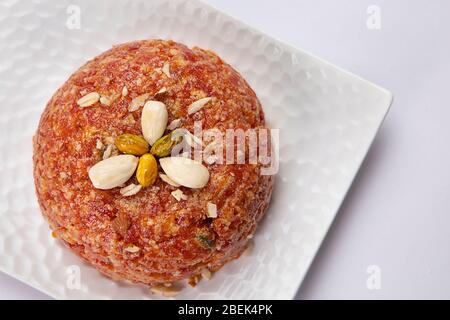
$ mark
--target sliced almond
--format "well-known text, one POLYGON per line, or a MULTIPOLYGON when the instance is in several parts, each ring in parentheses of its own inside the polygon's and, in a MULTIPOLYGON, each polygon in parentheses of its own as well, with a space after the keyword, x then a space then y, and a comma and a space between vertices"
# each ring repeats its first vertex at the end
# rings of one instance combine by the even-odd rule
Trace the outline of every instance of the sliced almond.
POLYGON ((151 292, 162 295, 166 297, 173 297, 177 295, 181 292, 181 288, 180 288, 173 286, 158 285, 151 288, 150 287, 151 292))
POLYGON ((105 160, 111 157, 113 150, 114 146, 113 144, 109 144, 106 148, 103 154, 103 160, 105 160))
POLYGON ((199 162, 193 160, 188 158, 180 157, 169 157, 160 159, 160 164, 162 168, 169 178, 170 178, 175 182, 183 186, 191 188, 202 188, 208 183, 209 179, 209 172, 207 168, 199 162))
POLYGON ((203 268, 201 271, 201 275, 203 279, 208 280, 210 280, 212 276, 212 274, 210 270, 206 268, 203 268))
POLYGON ((104 145, 100 139, 99 138, 96 142, 96 149, 101 150, 103 149, 104 145))
POLYGON ((136 185, 132 183, 132 184, 129 185, 125 187, 120 190, 121 195, 122 195, 125 197, 131 196, 137 194, 142 188, 142 186, 140 185, 136 185))
POLYGON ((136 246, 132 245, 133 246, 129 246, 123 249, 126 251, 132 253, 136 253, 140 251, 140 248, 136 246))
POLYGON ((205 163, 210 164, 210 165, 216 163, 219 159, 220 158, 216 155, 208 155, 203 157, 205 158, 203 159, 205 163))
POLYGON ((162 180, 168 184, 175 187, 179 187, 180 185, 175 182, 171 179, 165 174, 161 173, 159 173, 159 175, 161 179, 162 180))
POLYGON ((165 62, 162 68, 162 72, 169 78, 171 78, 170 70, 170 66, 169 62, 165 62))
POLYGON ((177 128, 181 125, 182 119, 174 119, 167 127, 168 130, 173 130, 177 128))
POLYGON ((207 216, 210 218, 217 218, 217 208, 216 204, 209 202, 207 204, 207 216))
POLYGON ((96 92, 91 92, 80 98, 77 102, 77 104, 81 107, 87 107, 92 105, 98 102, 100 98, 100 94, 96 92))
POLYGON ((192 147, 195 147, 196 144, 201 146, 203 145, 202 140, 194 135, 186 129, 184 128, 177 128, 179 129, 175 129, 172 133, 172 138, 173 136, 175 140, 176 139, 179 137, 183 137, 184 141, 186 141, 186 143, 192 147))
POLYGON ((128 109, 130 111, 128 112, 133 112, 137 110, 144 105, 146 101, 150 96, 149 92, 136 97, 132 100, 130 105, 128 109))
POLYGON ((105 190, 114 188, 120 186, 126 182, 133 174, 136 169, 138 162, 138 158, 132 155, 118 155, 99 162, 89 169, 88 173, 89 177, 95 188, 105 190))
POLYGON ((185 134, 185 139, 189 146, 190 145, 191 147, 195 147, 195 145, 197 145, 202 146, 203 144, 200 138, 196 137, 196 136, 189 132, 187 132, 186 136, 185 134))
POLYGON ((156 92, 155 96, 158 95, 162 94, 167 92, 167 88, 166 87, 162 87, 158 92, 156 92))
POLYGON ((167 126, 168 116, 167 110, 165 104, 159 101, 150 101, 146 102, 142 111, 141 120, 141 126, 144 137, 151 146, 163 135, 165 130, 167 126))
POLYGON ((171 194, 177 201, 186 200, 189 198, 179 189, 176 190, 172 192, 171 193, 171 194))
POLYGON ((193 102, 188 108, 188 114, 191 115, 191 114, 195 113, 204 107, 208 102, 212 100, 212 97, 206 97, 193 102))
POLYGON ((99 100, 102 105, 110 106, 111 104, 111 99, 109 97, 105 96, 101 96, 99 100))
POLYGON ((121 95, 124 97, 126 97, 128 94, 128 90, 126 86, 125 85, 122 89, 121 95))

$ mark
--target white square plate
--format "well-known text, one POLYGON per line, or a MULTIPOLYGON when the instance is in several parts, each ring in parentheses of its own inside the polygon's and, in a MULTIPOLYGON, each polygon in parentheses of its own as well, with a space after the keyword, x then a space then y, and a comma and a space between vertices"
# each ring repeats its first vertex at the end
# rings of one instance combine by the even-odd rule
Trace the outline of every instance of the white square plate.
POLYGON ((0 269, 5 272, 56 298, 82 298, 129 299, 154 298, 145 287, 114 282, 102 276, 53 239, 39 211, 35 197, 32 173, 32 139, 41 113, 54 91, 84 62, 115 44, 144 38, 165 38, 214 50, 246 78, 261 100, 270 126, 280 129, 280 167, 270 210, 257 231, 253 253, 227 265, 209 281, 184 291, 176 298, 205 299, 290 299, 294 296, 336 213, 391 103, 392 95, 387 91, 307 53, 273 39, 203 3, 183 0, 167 1, 90 1, 86 0, 40 1, 5 0, 0 3, 0 172, 0 269), (75 290, 68 283, 76 270, 80 270, 81 288, 75 290), (76 28, 74 17, 80 11, 80 29, 76 28))

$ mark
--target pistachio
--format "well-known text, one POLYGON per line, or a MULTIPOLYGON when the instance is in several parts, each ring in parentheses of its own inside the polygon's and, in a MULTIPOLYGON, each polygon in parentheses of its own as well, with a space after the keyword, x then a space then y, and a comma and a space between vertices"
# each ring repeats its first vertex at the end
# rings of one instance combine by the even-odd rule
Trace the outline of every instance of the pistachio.
POLYGON ((143 134, 148 143, 152 145, 162 136, 166 128, 168 119, 168 115, 165 104, 161 102, 157 101, 150 101, 146 102, 142 111, 141 120, 141 125, 143 134))
POLYGON ((162 168, 169 178, 173 180, 176 183, 186 187, 193 188, 202 188, 208 183, 209 179, 209 172, 207 168, 199 162, 193 160, 188 158, 180 157, 169 157, 160 159, 160 163, 162 168))
POLYGON ((160 158, 169 156, 170 155, 173 148, 174 147, 183 140, 183 137, 174 135, 170 133, 166 135, 157 140, 153 145, 150 151, 152 154, 160 158))
POLYGON ((122 152, 126 154, 130 154, 140 156, 148 152, 149 148, 149 145, 146 140, 142 137, 137 135, 129 134, 123 134, 116 138, 115 143, 116 147, 122 152))
POLYGON ((104 190, 109 189, 120 186, 126 182, 133 174, 137 166, 138 162, 138 158, 132 155, 117 155, 119 156, 114 156, 99 162, 89 169, 88 173, 89 177, 95 188, 104 190))
POLYGON ((139 183, 144 187, 152 185, 155 181, 157 177, 158 173, 157 163, 153 155, 149 154, 144 154, 139 160, 138 169, 137 167, 136 177, 139 183))

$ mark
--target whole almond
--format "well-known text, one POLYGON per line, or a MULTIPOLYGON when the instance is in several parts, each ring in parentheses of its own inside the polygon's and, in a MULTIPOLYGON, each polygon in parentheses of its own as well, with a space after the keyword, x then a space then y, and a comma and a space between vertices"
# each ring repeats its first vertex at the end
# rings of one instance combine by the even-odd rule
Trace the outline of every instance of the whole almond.
POLYGON ((199 162, 193 160, 188 158, 180 157, 169 157, 160 159, 160 164, 166 175, 176 183, 189 188, 202 188, 208 183, 209 179, 209 172, 207 168, 199 162))
POLYGON ((163 134, 167 126, 168 116, 167 110, 165 104, 159 101, 149 101, 146 102, 142 111, 141 120, 141 124, 143 135, 150 145, 153 145, 163 134))
POLYGON ((136 169, 138 162, 138 158, 132 155, 117 155, 119 156, 114 156, 99 162, 89 169, 89 177, 95 188, 105 190, 114 188, 119 186, 125 183, 133 174, 136 169))

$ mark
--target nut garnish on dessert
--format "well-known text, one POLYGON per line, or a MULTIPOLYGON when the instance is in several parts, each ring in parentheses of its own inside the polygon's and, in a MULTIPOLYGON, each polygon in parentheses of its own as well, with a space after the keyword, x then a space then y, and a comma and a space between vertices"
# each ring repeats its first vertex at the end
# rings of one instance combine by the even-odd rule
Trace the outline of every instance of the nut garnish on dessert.
POLYGON ((111 102, 111 98, 102 95, 99 100, 102 105, 110 106, 111 102))
POLYGON ((182 119, 174 119, 167 127, 168 130, 173 130, 177 128, 181 125, 182 119))
POLYGON ((167 88, 166 87, 162 87, 159 91, 155 93, 155 96, 161 95, 167 92, 167 88))
POLYGON ((132 100, 130 105, 128 109, 131 112, 133 112, 137 110, 144 105, 146 101, 150 96, 149 92, 136 97, 132 100))
POLYGON ((100 139, 99 138, 96 142, 96 149, 101 150, 103 149, 104 145, 100 139))
POLYGON ((191 115, 191 114, 195 113, 204 107, 208 102, 212 100, 212 97, 206 97, 193 102, 188 108, 188 114, 191 115))
POLYGON ((189 198, 179 189, 176 190, 171 192, 171 195, 178 201, 182 200, 186 200, 189 198))
POLYGON ((98 102, 100 98, 100 97, 99 93, 95 92, 91 92, 80 98, 77 102, 77 104, 81 107, 87 107, 92 105, 98 102))
POLYGON ((114 145, 112 144, 108 144, 106 148, 104 152, 103 151, 102 159, 105 160, 111 157, 114 147, 114 145))
POLYGON ((148 153, 140 157, 136 175, 136 177, 139 183, 144 187, 148 187, 154 183, 158 175, 158 171, 156 159, 155 159, 152 154, 148 154, 148 153))
POLYGON ((162 295, 166 297, 173 297, 177 295, 181 292, 181 288, 179 288, 171 286, 168 287, 163 285, 156 285, 158 286, 153 286, 151 289, 150 288, 151 292, 162 295))
POLYGON ((175 182, 183 186, 190 188, 202 188, 208 183, 209 179, 209 172, 207 168, 201 163, 191 159, 182 157, 169 157, 160 159, 160 164, 165 173, 171 179, 175 182))
POLYGON ((159 173, 159 175, 161 179, 162 180, 168 184, 174 187, 180 187, 180 185, 179 184, 175 182, 171 179, 165 174, 161 173, 159 173))
POLYGON ((201 271, 201 275, 203 279, 208 280, 210 280, 212 276, 212 274, 210 270, 206 268, 203 268, 201 271))
MULTIPOLYGON (((106 276, 154 286, 153 291, 169 296, 175 295, 180 290, 166 285, 185 279, 210 279, 212 270, 218 270, 229 261, 240 256, 245 247, 249 234, 253 234, 269 203, 274 177, 261 175, 262 164, 229 164, 224 162, 220 147, 203 144, 203 138, 209 139, 210 129, 224 135, 226 130, 265 128, 264 113, 256 95, 242 76, 213 52, 199 48, 189 48, 173 41, 155 40, 143 40, 116 46, 88 62, 68 79, 48 103, 40 122, 34 143, 34 173, 37 195, 42 212, 57 237, 106 276)), ((224 141, 213 136, 215 142, 224 141)))
POLYGON ((136 246, 132 245, 130 246, 129 246, 123 249, 126 251, 132 253, 136 253, 140 251, 140 248, 136 246))
POLYGON ((163 134, 167 126, 168 116, 167 110, 165 104, 159 101, 148 101, 144 106, 141 116, 141 122, 142 132, 145 138, 151 146, 163 135, 163 134))
POLYGON ((171 78, 170 70, 170 66, 169 62, 165 62, 162 68, 162 72, 169 78, 171 78))
POLYGON ((158 139, 153 145, 150 151, 152 154, 160 158, 166 157, 170 155, 173 148, 183 140, 183 138, 184 137, 175 135, 172 132, 158 139))
POLYGON ((89 177, 95 187, 99 189, 111 189, 119 186, 126 182, 133 174, 138 164, 138 158, 132 155, 118 155, 99 162, 89 169, 89 177))
POLYGON ((140 156, 148 152, 149 148, 148 142, 142 137, 137 135, 129 134, 123 134, 118 136, 115 141, 115 145, 122 153, 135 155, 140 156))
POLYGON ((209 202, 207 204, 207 216, 210 218, 217 218, 217 208, 216 204, 209 202))
POLYGON ((136 185, 132 183, 132 184, 129 185, 125 187, 120 189, 120 193, 125 197, 134 195, 138 193, 142 188, 142 185, 136 185))

